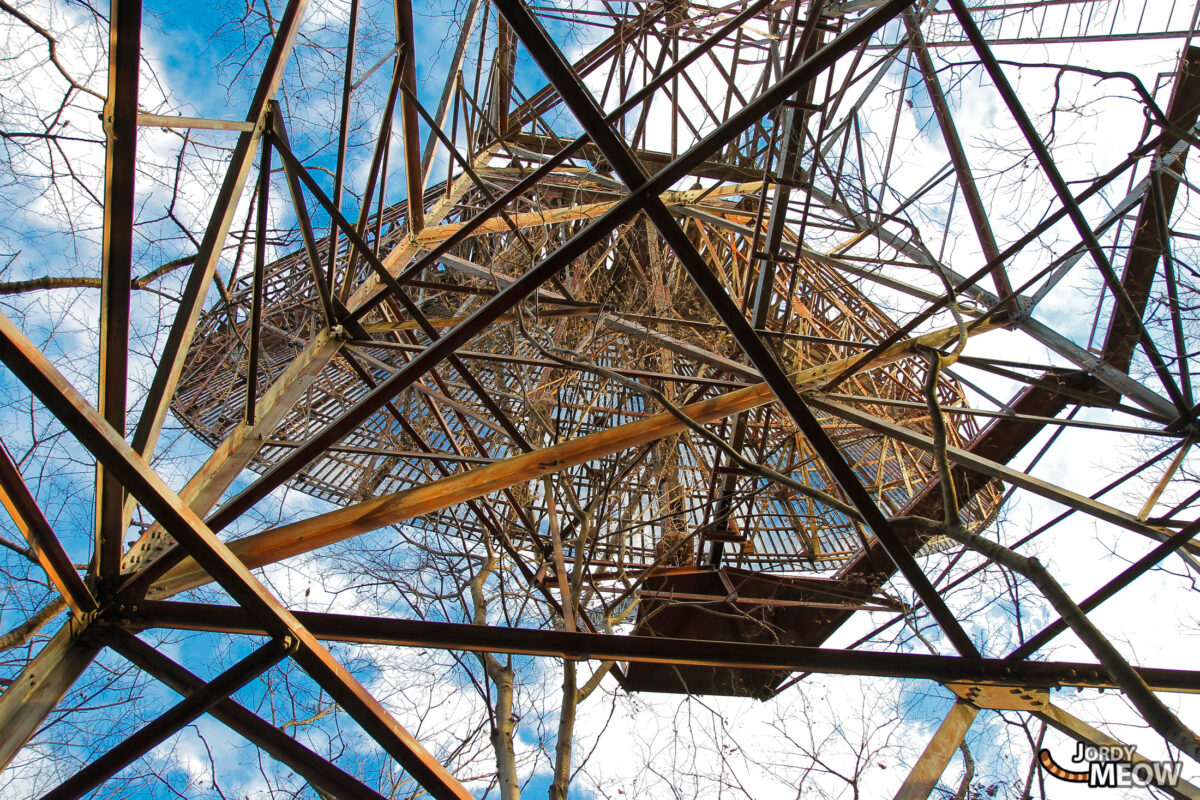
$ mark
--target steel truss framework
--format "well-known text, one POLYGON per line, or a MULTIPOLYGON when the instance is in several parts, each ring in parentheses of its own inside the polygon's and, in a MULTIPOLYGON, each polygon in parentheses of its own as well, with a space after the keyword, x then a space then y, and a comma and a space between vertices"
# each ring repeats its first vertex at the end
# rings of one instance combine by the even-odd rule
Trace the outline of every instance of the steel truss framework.
MULTIPOLYGON (((510 0, 470 4, 444 97, 432 112, 419 101, 411 6, 398 1, 394 77, 358 221, 339 212, 347 131, 343 116, 333 198, 292 149, 276 98, 305 10, 305 0, 287 4, 256 90, 238 139, 141 415, 128 416, 126 387, 138 124, 223 125, 137 114, 140 1, 112 2, 99 405, 92 407, 13 323, 0 317, 0 359, 97 459, 95 553, 85 577, 76 572, 6 450, 0 462, 2 501, 69 607, 71 616, 0 698, 0 764, 18 753, 102 647, 112 649, 183 696, 178 705, 46 796, 80 797, 201 714, 211 714, 331 797, 379 797, 379 793, 229 698, 281 658, 292 658, 433 797, 471 796, 326 649, 326 640, 727 669, 891 676, 941 682, 961 697, 897 796, 927 797, 980 708, 1019 709, 1093 745, 1113 740, 1049 703, 1051 686, 1125 687, 1104 665, 1032 660, 1068 623, 1055 621, 1005 658, 983 658, 941 595, 969 576, 929 578, 914 555, 947 544, 893 518, 942 518, 949 475, 968 524, 986 524, 1011 486, 1051 500, 1084 514, 1159 543, 1078 605, 1086 615, 1168 557, 1200 554, 1188 502, 1151 516, 1199 430, 1180 315, 1149 301, 1155 285, 1179 302, 1171 220, 1200 106, 1200 53, 1184 51, 1165 112, 1151 113, 1144 144, 1086 186, 1066 184, 991 48, 1010 43, 1180 39, 1187 31, 1125 31, 1091 25, 1095 2, 1056 2, 1079 16, 1075 32, 1023 29, 1029 5, 741 0, 719 8, 672 2, 610 4, 570 20, 601 30, 600 43, 571 66, 546 30, 563 12, 510 0), (418 517, 425 525, 493 539, 544 602, 571 624, 555 631, 291 612, 250 570, 418 517), (779 644, 599 634, 586 607, 563 607, 557 584, 575 558, 588 558, 592 585, 630 587, 670 566, 820 573, 828 596, 804 605, 802 632, 779 644), (929 50, 958 47, 981 63, 1058 200, 1043 221, 1007 246, 997 241, 929 50), (897 60, 919 75, 952 162, 899 208, 887 209, 862 178, 857 108, 897 60), (1128 432, 1165 445, 1127 478, 1161 462, 1170 464, 1143 509, 1131 511, 1076 493, 1010 465, 1038 434, 1074 425, 1128 432), (899 571, 956 652, 930 656, 821 646, 857 609, 887 602, 878 592, 899 571), (955 179, 987 263, 967 275, 942 262, 908 231, 904 208, 947 176, 955 179), (922 395, 929 355, 1001 326, 1022 332, 1076 366, 1052 369, 965 356, 933 386, 951 422, 943 449, 922 395), (1035 318, 1036 305, 1074 265, 1096 267, 1106 287, 1103 343, 1090 350, 1035 318), (208 684, 135 637, 149 627, 264 635, 267 643, 208 684), (258 193, 254 269, 214 308, 203 308, 242 194, 258 193), (285 483, 336 503, 341 509, 227 541, 217 535, 285 483), (215 451, 178 494, 149 465, 170 409, 215 451), (563 546, 568 534, 542 522, 565 508, 564 485, 583 502, 624 510, 587 555, 563 546), (266 212, 272 164, 280 165, 305 248, 266 264, 266 212), (482 91, 470 92, 459 71, 476 22, 495 11, 500 43, 482 91), (1060 221, 1074 225, 1078 245, 1031 276, 1008 269, 1021 251, 1060 221), (996 372, 1024 386, 995 410, 968 408, 961 374, 968 368, 996 372), (384 208, 386 156, 397 108, 407 202, 384 208), (1153 168, 1103 220, 1085 214, 1087 199, 1149 162, 1153 168), (236 605, 203 605, 169 598, 215 581, 236 605), (156 520, 130 549, 121 549, 136 503, 156 520), (1092 406, 1118 411, 1128 423, 1089 423, 1062 413, 1092 406), (733 459, 714 439, 792 479, 782 484, 733 459), (631 380, 653 387, 680 411, 660 411, 631 380), (438 149, 448 160, 448 179, 429 187, 438 149), (256 474, 248 487, 220 502, 246 469, 256 474), (333 225, 318 239, 309 204, 333 225)), ((1200 691, 1200 672, 1137 666, 1137 676, 1155 692, 1200 691)))

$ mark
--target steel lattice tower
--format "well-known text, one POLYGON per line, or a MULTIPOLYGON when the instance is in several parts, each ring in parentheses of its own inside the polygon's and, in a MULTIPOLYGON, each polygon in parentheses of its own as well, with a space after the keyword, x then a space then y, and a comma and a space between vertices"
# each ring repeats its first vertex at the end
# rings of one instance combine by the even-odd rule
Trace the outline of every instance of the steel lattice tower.
MULTIPOLYGON (((1101 3, 836 2, 623 3, 569 10, 508 0, 469 4, 440 104, 424 106, 416 79, 421 50, 407 2, 396 3, 398 54, 358 212, 344 211, 346 126, 332 127, 338 150, 334 190, 287 133, 287 116, 275 99, 307 4, 288 3, 212 214, 140 416, 125 413, 140 3, 113 2, 100 409, 93 409, 9 320, 0 320, 0 359, 98 460, 95 559, 83 577, 72 567, 10 457, 0 464, 5 504, 70 607, 71 617, 0 697, 4 763, 22 748, 100 649, 110 647, 188 698, 160 721, 167 734, 207 710, 331 797, 379 796, 369 787, 227 699, 241 684, 288 656, 434 797, 470 795, 325 648, 326 640, 619 660, 625 690, 773 696, 799 672, 890 676, 939 682, 961 698, 897 796, 927 797, 980 708, 1019 710, 1093 745, 1106 736, 1049 702, 1050 687, 1120 688, 1153 727, 1190 756, 1200 750, 1174 717, 1158 717, 1158 694, 1197 691, 1196 671, 1124 664, 1092 639, 1086 614, 1167 557, 1198 555, 1190 498, 1176 504, 1197 422, 1190 373, 1195 338, 1180 321, 1191 288, 1182 275, 1191 255, 1176 202, 1200 107, 1197 51, 1185 45, 1165 94, 1145 99, 1146 133, 1124 160, 1068 181, 993 49, 1018 44, 1089 46, 1137 37, 1191 43, 1186 29, 1120 28, 1101 3), (440 542, 488 542, 548 612, 545 630, 294 612, 251 572, 391 525, 440 542), (958 573, 926 574, 924 556, 967 545, 1013 570, 1028 561, 979 542, 1017 489, 1121 529, 1134 564, 1009 653, 982 652, 944 597, 958 573), (937 51, 969 52, 1052 199, 1047 212, 1012 238, 996 234, 980 166, 960 137, 937 51), (1156 466, 1154 485, 1133 509, 1032 472, 1039 458, 1070 425, 1174 445, 1129 472, 1156 466), (155 627, 268 636, 266 645, 207 685, 133 635, 155 627), (890 186, 914 144, 869 127, 864 109, 882 97, 900 113, 916 96, 950 162, 905 196, 890 186), (919 609, 941 630, 944 653, 929 655, 826 645, 861 610, 910 616, 919 609), (1093 270, 1102 295, 1089 343, 1038 318, 1037 307, 1072 270, 1093 270), (148 465, 170 414, 214 452, 177 494, 148 465), (284 485, 332 504, 335 510, 230 538, 219 534, 284 485), (205 303, 243 194, 257 200, 252 265, 205 303), (271 260, 265 210, 273 193, 294 213, 302 247, 271 260), (1068 626, 1096 653, 1096 662, 1037 661, 1032 656, 1068 626), (973 346, 1001 329, 1049 356, 998 358, 973 346), (973 257, 952 260, 934 245, 957 221, 968 231, 973 257), (233 604, 183 603, 180 594, 216 581, 233 604), (638 610, 616 634, 597 632, 614 599, 638 610), (1070 244, 1047 257, 1024 250, 1052 229, 1070 244), (155 520, 124 548, 134 501, 155 520), (977 385, 986 374, 1018 387, 998 401, 977 385), (588 602, 574 603, 564 587, 570 570, 588 585, 588 602), (578 507, 594 512, 587 542, 576 539, 578 507), (910 588, 917 607, 898 601, 892 580, 910 588)), ((79 796, 156 743, 139 734, 60 787, 55 797, 79 796)))

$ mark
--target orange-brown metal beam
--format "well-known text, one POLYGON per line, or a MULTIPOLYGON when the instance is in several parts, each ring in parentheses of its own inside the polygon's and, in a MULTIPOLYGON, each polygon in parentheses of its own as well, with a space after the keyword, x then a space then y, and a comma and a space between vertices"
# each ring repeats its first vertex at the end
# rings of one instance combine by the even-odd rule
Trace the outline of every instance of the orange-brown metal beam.
MULTIPOLYGON (((669 412, 650 417, 398 492, 358 503, 338 510, 231 541, 229 548, 249 567, 261 566, 326 546, 362 533, 488 495, 518 483, 528 481, 683 431, 686 425, 669 412)), ((690 405, 682 409, 695 422, 706 423, 772 402, 775 394, 764 384, 758 384, 690 405)), ((192 559, 186 559, 161 578, 150 590, 150 596, 161 598, 207 583, 212 579, 192 559)), ((957 339, 958 330, 955 326, 896 343, 877 358, 873 366, 881 366, 911 356, 920 348, 942 346, 957 339)), ((850 357, 800 371, 791 377, 798 390, 815 388, 855 360, 850 357)), ((972 334, 999 327, 999 323, 977 325, 972 334)))
POLYGON ((0 441, 0 500, 29 545, 29 551, 37 560, 77 616, 94 611, 97 607, 97 602, 89 589, 79 575, 25 483, 6 447, 0 441))
MULTIPOLYGON (((257 414, 254 423, 241 422, 214 451, 198 471, 179 492, 179 496, 197 514, 208 513, 241 472, 246 468, 284 418, 311 386, 324 367, 340 348, 345 339, 333 336, 327 330, 320 333, 271 386, 257 403, 257 414)), ((121 566, 123 574, 135 570, 168 547, 172 540, 165 533, 161 524, 154 522, 125 553, 121 566)))

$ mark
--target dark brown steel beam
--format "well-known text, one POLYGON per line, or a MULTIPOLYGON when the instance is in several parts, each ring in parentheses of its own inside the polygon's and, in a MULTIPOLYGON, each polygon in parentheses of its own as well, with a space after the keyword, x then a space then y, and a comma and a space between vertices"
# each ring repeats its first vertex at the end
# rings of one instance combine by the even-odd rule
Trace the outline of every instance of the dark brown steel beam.
MULTIPOLYGON (((923 679, 945 682, 976 681, 1017 686, 1068 686, 1116 688, 1103 668, 1095 664, 971 658, 722 641, 584 633, 307 612, 293 612, 309 631, 325 640, 369 644, 422 647, 483 652, 498 652, 562 658, 606 660, 754 669, 808 671, 821 673, 923 679)), ((250 614, 238 607, 176 602, 144 601, 138 604, 130 624, 137 626, 261 635, 263 628, 250 614)), ((1200 671, 1138 668, 1145 680, 1158 690, 1193 693, 1200 692, 1200 671)))
MULTIPOLYGON (((209 714, 294 771, 318 790, 339 800, 383 800, 382 795, 308 748, 275 726, 251 712, 231 698, 223 698, 208 710, 209 714)), ((190 696, 205 689, 206 685, 201 679, 157 650, 121 628, 110 628, 102 632, 103 640, 132 663, 183 696, 190 696)))
MULTIPOLYGON (((99 411, 107 423, 121 435, 125 436, 130 298, 132 272, 137 132, 138 80, 140 65, 141 0, 114 0, 110 10, 108 95, 102 118, 107 139, 105 173, 100 322, 99 411)), ((92 563, 102 591, 111 591, 118 577, 124 536, 124 490, 100 464, 96 469, 96 543, 92 563)))
POLYGON ((266 266, 267 231, 270 191, 271 147, 267 145, 262 147, 260 162, 256 215, 255 242, 253 261, 252 292, 248 335, 249 339, 247 359, 245 422, 248 426, 255 424, 257 403, 259 362, 262 334, 261 325, 266 266))
POLYGON ((152 721, 144 725, 127 739, 95 760, 54 789, 42 796, 42 800, 73 800, 91 791, 240 688, 285 657, 292 646, 291 642, 272 639, 222 673, 210 683, 193 693, 152 721))
MULTIPOLYGON (((332 327, 340 323, 340 316, 335 308, 331 285, 328 281, 328 273, 322 269, 321 253, 310 217, 305 196, 301 186, 301 173, 306 174, 298 163, 283 157, 282 164, 286 182, 303 243, 314 287, 319 297, 326 325, 332 327)), ((263 144, 264 150, 277 148, 283 156, 289 153, 288 138, 279 105, 273 100, 268 106, 269 110, 263 144)), ((270 164, 269 156, 264 155, 264 162, 270 164)))
MULTIPOLYGON (((977 655, 977 649, 914 560, 859 479, 814 416, 773 353, 760 338, 656 193, 642 197, 643 210, 675 253, 695 284, 828 468, 833 477, 938 622, 957 650, 964 655, 977 655)), ((569 108, 622 179, 631 188, 653 184, 624 141, 613 132, 592 95, 580 82, 540 25, 520 0, 495 0, 498 7, 569 108)), ((790 80, 785 79, 772 87, 778 104, 820 75, 842 56, 869 40, 877 30, 901 13, 911 2, 893 0, 879 5, 864 18, 801 63, 790 80)), ((770 89, 759 98, 772 95, 770 89)))

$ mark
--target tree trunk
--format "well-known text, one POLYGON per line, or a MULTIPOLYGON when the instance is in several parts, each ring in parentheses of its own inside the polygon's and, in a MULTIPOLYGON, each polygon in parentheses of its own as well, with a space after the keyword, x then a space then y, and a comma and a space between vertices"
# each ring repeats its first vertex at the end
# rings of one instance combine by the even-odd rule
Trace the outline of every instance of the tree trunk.
POLYGON ((501 800, 519 800, 520 794, 515 758, 514 739, 516 725, 513 715, 514 672, 511 666, 502 666, 493 658, 489 656, 489 676, 496 688, 495 709, 495 725, 491 737, 497 764, 497 778, 500 791, 501 800))
POLYGON ((562 703, 557 734, 552 785, 549 790, 549 800, 566 800, 570 777, 573 734, 578 697, 576 682, 576 667, 573 661, 563 660, 563 682, 562 703))

